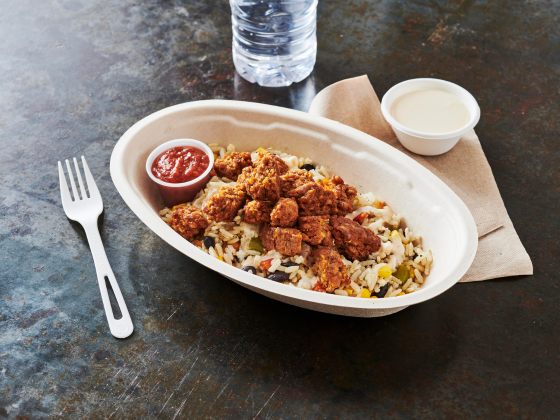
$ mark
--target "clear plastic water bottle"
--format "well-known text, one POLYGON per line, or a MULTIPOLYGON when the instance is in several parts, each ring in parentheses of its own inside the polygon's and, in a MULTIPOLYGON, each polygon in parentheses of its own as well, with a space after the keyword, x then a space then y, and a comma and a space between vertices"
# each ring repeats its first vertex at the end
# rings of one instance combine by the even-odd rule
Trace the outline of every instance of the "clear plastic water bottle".
POLYGON ((278 87, 287 86, 300 81, 307 77, 313 69, 315 63, 317 46, 316 31, 316 13, 318 0, 230 0, 232 15, 233 43, 232 47, 234 64, 240 75, 248 81, 267 87, 278 87))

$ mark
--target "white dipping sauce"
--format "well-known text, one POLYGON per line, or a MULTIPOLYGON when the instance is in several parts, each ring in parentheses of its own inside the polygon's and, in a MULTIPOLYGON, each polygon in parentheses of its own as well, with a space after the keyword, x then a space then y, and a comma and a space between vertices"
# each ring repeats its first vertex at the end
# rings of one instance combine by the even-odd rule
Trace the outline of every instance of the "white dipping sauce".
POLYGON ((407 93, 395 100, 391 107, 390 113, 396 121, 408 128, 425 133, 445 133, 455 131, 467 125, 470 119, 470 114, 468 109, 459 98, 447 92, 439 90, 420 90, 407 93))

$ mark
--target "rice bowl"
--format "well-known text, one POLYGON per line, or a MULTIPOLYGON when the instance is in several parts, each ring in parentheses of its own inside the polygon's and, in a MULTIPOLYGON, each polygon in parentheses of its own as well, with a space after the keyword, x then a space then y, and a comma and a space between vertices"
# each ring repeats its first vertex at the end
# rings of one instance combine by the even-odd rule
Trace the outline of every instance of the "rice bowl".
MULTIPOLYGON (((377 299, 403 296, 414 292, 422 287, 433 263, 433 252, 422 248, 420 235, 415 235, 404 225, 402 216, 393 212, 386 202, 375 197, 372 191, 354 196, 352 203, 352 208, 343 213, 349 220, 358 221, 360 225, 371 231, 381 239, 381 247, 375 252, 361 258, 352 260, 339 253, 346 272, 346 282, 328 291, 320 282, 314 267, 313 251, 317 250, 316 243, 303 243, 301 252, 296 256, 284 255, 276 249, 265 250, 259 236, 264 226, 247 220, 245 208, 240 208, 232 221, 217 221, 210 218, 204 232, 200 231, 186 235, 181 229, 175 229, 194 245, 221 262, 265 278, 302 289, 333 293, 340 296, 377 299)), ((235 187, 237 182, 225 176, 220 177, 214 170, 213 176, 192 202, 182 203, 171 208, 166 207, 158 212, 163 220, 173 228, 173 213, 179 213, 185 208, 204 209, 210 199, 218 194, 220 189, 235 187)), ((286 164, 287 174, 296 169, 307 168, 314 181, 321 186, 329 182, 330 171, 323 166, 314 166, 310 157, 299 157, 270 148, 260 148, 250 154, 252 161, 256 162, 260 151, 279 157, 286 164)), ((214 143, 208 145, 215 154, 217 165, 228 156, 240 155, 233 144, 223 147, 214 143)), ((233 178, 239 174, 228 175, 233 178)))
POLYGON ((268 297, 290 304, 318 311, 349 316, 368 317, 384 316, 433 298, 453 286, 465 273, 474 259, 478 242, 476 225, 464 203, 439 179, 424 167, 392 147, 364 133, 334 121, 300 112, 267 105, 232 101, 213 100, 193 102, 169 107, 148 116, 134 124, 120 139, 113 150, 110 167, 112 180, 127 205, 152 231, 171 246, 194 260, 243 286, 268 297), (297 156, 310 156, 326 168, 334 168, 342 178, 362 191, 375 191, 377 195, 390 200, 390 208, 397 213, 406 215, 407 224, 422 235, 423 246, 432 250, 438 261, 431 270, 429 277, 420 290, 395 299, 345 299, 335 295, 315 292, 270 281, 221 262, 176 234, 157 214, 164 207, 156 186, 146 174, 145 163, 148 156, 158 145, 175 138, 195 138, 206 143, 234 144, 241 150, 255 150, 262 146, 265 138, 267 146, 288 151, 297 156))

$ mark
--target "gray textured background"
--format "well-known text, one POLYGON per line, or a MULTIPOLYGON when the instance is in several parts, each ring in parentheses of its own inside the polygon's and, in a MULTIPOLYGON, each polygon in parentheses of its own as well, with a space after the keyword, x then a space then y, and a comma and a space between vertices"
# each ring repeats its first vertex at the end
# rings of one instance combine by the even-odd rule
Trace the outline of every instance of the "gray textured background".
POLYGON ((319 0, 319 56, 314 73, 302 83, 285 89, 261 89, 237 77, 232 64, 229 7, 227 1, 2 0, 0 12, 0 419, 74 418, 251 419, 555 418, 559 417, 559 211, 559 21, 559 1, 407 1, 319 0), (380 96, 395 83, 414 77, 435 76, 461 84, 476 96, 483 112, 478 132, 508 211, 535 265, 535 276, 458 285, 431 301, 382 319, 352 319, 315 313, 276 302, 242 288, 171 249, 136 219, 117 193, 109 177, 109 158, 116 140, 137 120, 168 105, 209 98, 248 100, 306 110, 315 93, 332 82, 367 73, 380 96), (90 252, 82 228, 65 217, 60 204, 56 160, 85 154, 102 193, 106 210, 100 221, 101 236, 135 324, 135 333, 127 340, 112 339, 107 327, 90 252))

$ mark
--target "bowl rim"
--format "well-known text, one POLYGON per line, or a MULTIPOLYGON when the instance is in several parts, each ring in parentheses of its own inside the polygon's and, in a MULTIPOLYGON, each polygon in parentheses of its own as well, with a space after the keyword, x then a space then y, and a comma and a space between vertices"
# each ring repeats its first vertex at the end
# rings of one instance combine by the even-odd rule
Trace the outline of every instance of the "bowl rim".
POLYGON ((214 162, 214 154, 208 145, 198 140, 184 138, 186 139, 175 139, 164 143, 154 149, 149 155, 146 161, 146 170, 150 178, 155 182, 160 185, 173 188, 178 188, 190 186, 198 182, 208 175, 213 168, 214 162), (171 183, 163 181, 158 178, 152 173, 151 168, 154 160, 163 152, 174 147, 178 147, 180 146, 192 146, 203 150, 209 158, 209 164, 207 169, 198 177, 189 181, 181 183, 171 183))
MULTIPOLYGON (((480 108, 476 100, 472 94, 460 85, 445 80, 433 78, 417 78, 403 81, 393 86, 386 92, 381 101, 381 110, 384 117, 393 127, 406 134, 423 139, 430 140, 447 140, 452 138, 459 137, 475 127, 478 123, 480 119, 480 108), (461 91, 469 100, 470 104, 466 102, 456 95, 470 111, 470 118, 468 124, 457 130, 444 133, 428 133, 415 130, 407 127, 395 120, 390 111, 390 106, 399 96, 394 99, 391 98, 395 91, 407 85, 422 84, 425 83, 431 83, 435 85, 443 86, 461 91)), ((453 93, 446 90, 449 93, 453 93)))
POLYGON ((397 309, 429 300, 448 290, 460 280, 470 267, 475 257, 478 245, 478 236, 475 222, 469 210, 459 197, 441 180, 420 164, 388 144, 365 133, 336 121, 295 110, 264 104, 227 100, 211 99, 180 104, 165 108, 142 119, 129 128, 118 141, 113 150, 110 163, 110 173, 115 186, 125 202, 136 215, 157 235, 186 256, 250 289, 260 289, 265 295, 274 294, 280 300, 285 299, 311 303, 321 306, 347 308, 351 310, 366 310, 397 309), (453 225, 454 229, 460 229, 464 234, 463 258, 459 260, 447 279, 429 287, 395 299, 363 299, 316 292, 300 288, 291 287, 256 276, 217 260, 181 237, 162 220, 157 212, 147 206, 127 180, 127 172, 125 162, 127 147, 138 133, 156 121, 172 115, 194 110, 201 111, 206 109, 213 112, 242 111, 251 113, 271 115, 299 122, 308 129, 312 126, 320 126, 333 133, 353 138, 364 143, 375 142, 377 148, 388 153, 397 153, 411 167, 420 172, 429 179, 434 188, 445 190, 448 198, 461 214, 460 226, 453 225))

